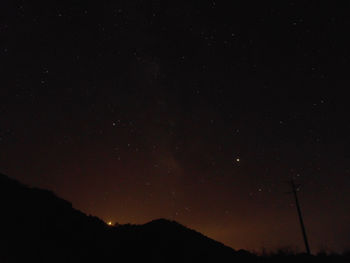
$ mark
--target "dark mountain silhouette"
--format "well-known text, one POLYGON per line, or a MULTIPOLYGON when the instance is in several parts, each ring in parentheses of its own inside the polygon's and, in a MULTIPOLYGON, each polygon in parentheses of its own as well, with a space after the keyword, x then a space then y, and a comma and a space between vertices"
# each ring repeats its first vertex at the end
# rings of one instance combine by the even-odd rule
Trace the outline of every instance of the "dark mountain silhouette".
POLYGON ((100 262, 112 260, 154 262, 182 262, 213 261, 235 259, 241 256, 254 256, 246 252, 238 252, 195 231, 187 228, 176 222, 163 219, 155 220, 143 225, 120 225, 113 227, 108 226, 101 220, 96 217, 88 216, 72 207, 71 203, 59 198, 49 191, 25 186, 16 181, 9 178, 4 175, 0 175, 0 202, 1 206, 0 237, 1 247, 0 262, 100 262))
POLYGON ((163 219, 158 219, 142 225, 125 225, 109 226, 97 217, 89 216, 73 208, 71 203, 57 197, 51 191, 28 187, 12 179, 0 174, 0 262, 117 262, 347 262, 346 257, 332 256, 322 256, 316 257, 304 255, 287 255, 279 254, 272 257, 260 257, 243 250, 237 251, 184 226, 176 222, 163 219))

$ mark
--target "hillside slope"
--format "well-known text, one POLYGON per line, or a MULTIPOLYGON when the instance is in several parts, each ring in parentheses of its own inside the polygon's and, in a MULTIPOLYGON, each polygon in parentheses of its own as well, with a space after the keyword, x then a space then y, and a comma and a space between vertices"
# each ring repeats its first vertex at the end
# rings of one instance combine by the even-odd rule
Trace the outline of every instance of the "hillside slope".
POLYGON ((143 225, 122 225, 114 227, 107 226, 104 222, 96 217, 88 216, 72 207, 71 203, 59 198, 49 191, 25 186, 16 181, 9 178, 4 175, 0 175, 0 204, 1 208, 0 231, 0 243, 1 249, 0 262, 116 262, 120 261, 167 262, 184 262, 223 261, 241 258, 254 258, 251 254, 242 251, 238 252, 195 231, 187 228, 175 222, 163 219, 158 219, 143 225))

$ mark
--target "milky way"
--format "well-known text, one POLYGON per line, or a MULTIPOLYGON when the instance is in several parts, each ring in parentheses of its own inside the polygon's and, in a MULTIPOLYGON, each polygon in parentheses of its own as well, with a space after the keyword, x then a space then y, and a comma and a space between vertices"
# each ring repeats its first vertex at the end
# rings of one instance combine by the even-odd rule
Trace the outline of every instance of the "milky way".
POLYGON ((8 0, 1 3, 0 40, 0 171, 27 184, 52 190, 58 195, 72 202, 74 207, 113 223, 143 223, 161 217, 175 220, 237 249, 244 248, 259 251, 263 248, 274 249, 287 246, 303 250, 303 241, 289 181, 293 178, 301 185, 299 196, 312 251, 326 249, 341 251, 350 247, 349 204, 350 171, 349 162, 349 104, 345 95, 349 82, 348 4, 286 1, 274 5, 265 3, 248 4, 238 0, 233 4, 210 1, 164 3, 160 1, 109 1, 93 4, 77 1, 67 4, 56 1, 39 1, 35 3, 8 0))

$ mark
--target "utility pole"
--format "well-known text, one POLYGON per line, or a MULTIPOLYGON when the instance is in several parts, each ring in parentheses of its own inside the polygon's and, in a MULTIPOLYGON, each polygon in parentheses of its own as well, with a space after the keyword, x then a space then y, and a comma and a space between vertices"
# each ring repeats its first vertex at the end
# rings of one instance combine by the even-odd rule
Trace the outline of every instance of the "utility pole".
POLYGON ((295 200, 297 210, 301 227, 303 237, 307 254, 309 255, 311 254, 306 232, 300 207, 298 198, 297 193, 297 187, 295 184, 293 179, 292 178, 291 183, 293 192, 295 200))

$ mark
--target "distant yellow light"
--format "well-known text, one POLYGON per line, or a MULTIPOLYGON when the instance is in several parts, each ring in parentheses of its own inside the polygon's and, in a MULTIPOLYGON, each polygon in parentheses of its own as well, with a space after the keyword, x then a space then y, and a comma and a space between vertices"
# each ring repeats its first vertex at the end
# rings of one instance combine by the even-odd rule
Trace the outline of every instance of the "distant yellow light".
POLYGON ((110 226, 112 226, 112 222, 110 221, 106 223, 110 226))
POLYGON ((240 162, 240 158, 237 158, 236 161, 239 162, 240 162))

